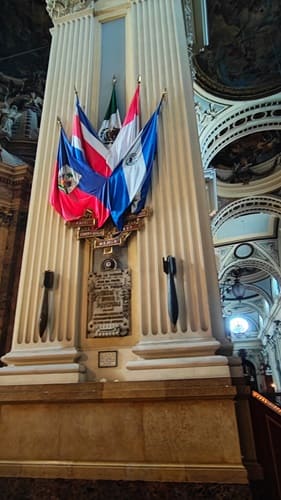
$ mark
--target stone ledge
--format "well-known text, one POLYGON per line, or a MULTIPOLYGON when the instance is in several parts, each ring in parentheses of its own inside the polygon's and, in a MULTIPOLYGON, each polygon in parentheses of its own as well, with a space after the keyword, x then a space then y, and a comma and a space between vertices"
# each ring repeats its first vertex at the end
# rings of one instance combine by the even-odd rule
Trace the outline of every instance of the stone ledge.
POLYGON ((119 382, 85 382, 74 384, 49 384, 27 385, 18 385, 0 386, 0 404, 12 403, 53 402, 71 402, 90 401, 94 402, 105 400, 152 400, 207 399, 233 399, 236 395, 236 388, 230 384, 229 379, 218 378, 220 379, 179 380, 155 381, 119 382))
POLYGON ((180 482, 216 482, 235 484, 247 484, 247 476, 244 466, 231 464, 230 465, 196 464, 187 465, 131 463, 130 464, 102 463, 65 462, 45 461, 24 461, 20 462, 14 461, 4 461, 0 460, 0 477, 31 477, 71 479, 90 479, 105 480, 109 478, 112 480, 136 481, 140 480, 151 481, 180 482))

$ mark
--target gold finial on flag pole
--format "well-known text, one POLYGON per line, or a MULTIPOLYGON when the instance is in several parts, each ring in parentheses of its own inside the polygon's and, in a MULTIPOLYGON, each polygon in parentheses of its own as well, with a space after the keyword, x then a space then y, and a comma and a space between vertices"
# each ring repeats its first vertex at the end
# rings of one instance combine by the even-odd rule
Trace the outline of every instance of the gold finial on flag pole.
POLYGON ((137 79, 137 83, 140 84, 141 84, 141 75, 139 74, 137 79))
POLYGON ((163 92, 162 90, 161 102, 161 104, 166 97, 167 99, 168 93, 166 88, 164 88, 163 92))
POLYGON ((62 123, 60 117, 57 116, 57 124, 61 127, 62 127, 62 123))

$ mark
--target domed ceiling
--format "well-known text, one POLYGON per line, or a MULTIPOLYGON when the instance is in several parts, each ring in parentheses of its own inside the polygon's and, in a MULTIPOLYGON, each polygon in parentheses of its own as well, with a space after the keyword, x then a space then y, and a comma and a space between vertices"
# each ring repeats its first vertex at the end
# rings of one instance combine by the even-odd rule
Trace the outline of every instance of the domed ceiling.
POLYGON ((211 222, 218 269, 222 308, 226 330, 233 341, 240 345, 244 342, 257 342, 272 330, 277 309, 280 300, 281 280, 280 261, 280 240, 281 196, 280 190, 281 150, 280 92, 281 88, 281 7, 280 0, 205 0, 207 4, 209 45, 193 57, 195 76, 196 113, 203 155, 207 159, 205 169, 215 169, 217 212, 212 214, 211 222), (234 331, 231 325, 232 320, 248 321, 247 331, 234 331), (209 147, 215 155, 207 153, 209 147))
POLYGON ((280 29, 281 15, 280 0, 207 0, 209 35, 209 45, 193 59, 197 74, 197 82, 208 91, 220 97, 243 100, 256 98, 272 94, 281 89, 281 33, 280 29))

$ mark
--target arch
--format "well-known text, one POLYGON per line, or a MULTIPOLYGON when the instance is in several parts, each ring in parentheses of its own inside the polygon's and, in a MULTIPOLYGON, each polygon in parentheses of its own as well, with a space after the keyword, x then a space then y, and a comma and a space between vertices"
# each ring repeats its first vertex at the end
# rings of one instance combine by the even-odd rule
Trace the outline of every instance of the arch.
POLYGON ((200 142, 203 168, 207 169, 215 155, 221 150, 232 142, 247 135, 262 131, 276 129, 281 129, 281 115, 280 111, 281 103, 281 97, 279 93, 275 98, 271 98, 255 101, 247 105, 243 104, 235 105, 225 111, 223 111, 211 122, 209 126, 204 129, 200 137, 200 142))
POLYGON ((274 277, 280 285, 281 281, 281 269, 276 265, 267 261, 262 260, 257 258, 249 258, 242 261, 238 261, 234 263, 233 261, 223 268, 219 274, 219 282, 223 277, 231 268, 236 267, 242 268, 247 267, 251 267, 263 270, 265 272, 269 275, 274 277))
POLYGON ((235 218, 246 215, 260 213, 264 213, 280 217, 281 215, 281 202, 280 198, 273 196, 253 196, 249 197, 243 198, 230 203, 216 214, 212 221, 211 226, 212 232, 214 237, 220 227, 227 221, 232 218, 235 218))

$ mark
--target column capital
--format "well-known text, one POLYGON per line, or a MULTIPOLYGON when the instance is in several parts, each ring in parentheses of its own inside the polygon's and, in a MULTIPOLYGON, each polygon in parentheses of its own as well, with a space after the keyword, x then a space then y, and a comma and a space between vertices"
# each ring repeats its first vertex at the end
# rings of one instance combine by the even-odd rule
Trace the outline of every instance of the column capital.
POLYGON ((46 9, 49 15, 53 21, 58 18, 77 12, 86 8, 91 8, 97 0, 46 0, 46 9))

